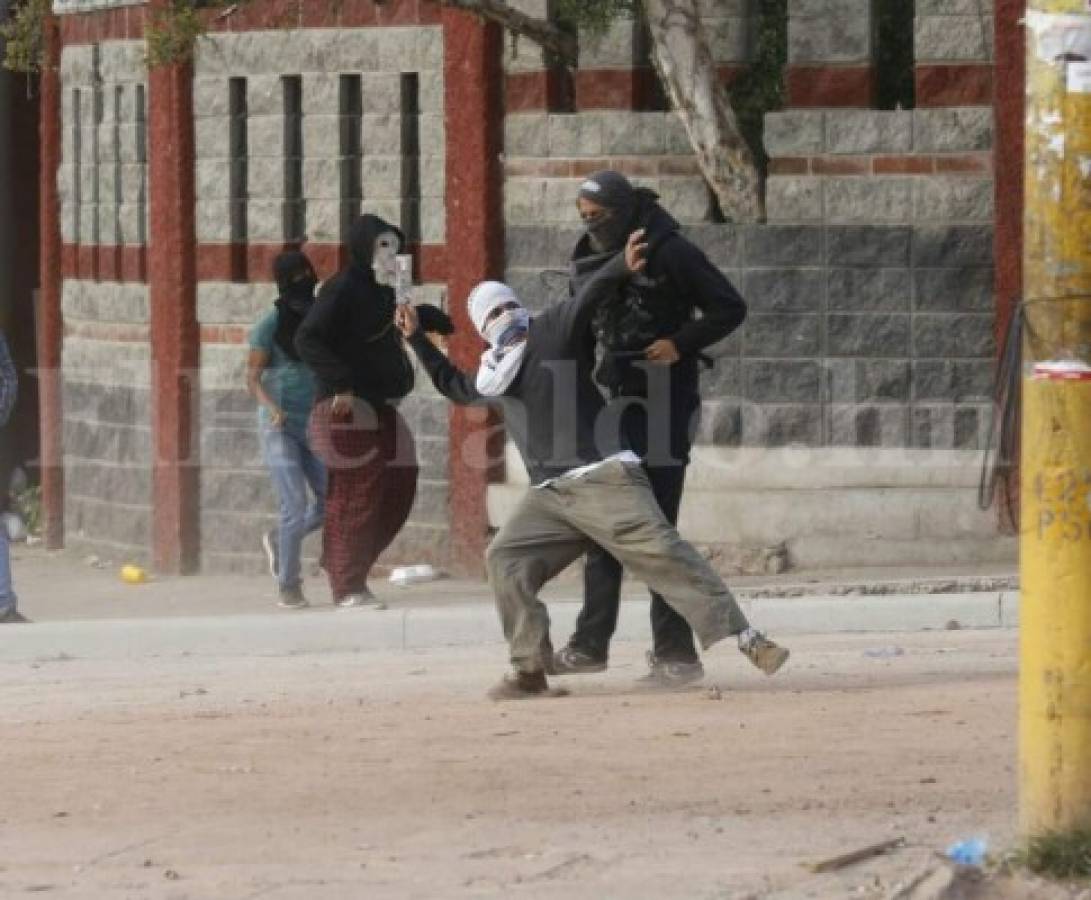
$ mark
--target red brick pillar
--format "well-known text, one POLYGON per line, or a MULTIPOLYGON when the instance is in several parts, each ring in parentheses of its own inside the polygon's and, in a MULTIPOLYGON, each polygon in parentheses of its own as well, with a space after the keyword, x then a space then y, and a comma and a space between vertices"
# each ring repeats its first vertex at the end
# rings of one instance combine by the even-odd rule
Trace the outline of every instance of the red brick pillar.
MULTIPOLYGON (((199 334, 196 313, 196 241, 195 234, 194 131, 192 100, 192 66, 188 63, 174 63, 149 70, 148 119, 149 248, 148 258, 152 369, 153 495, 152 559, 157 572, 184 574, 196 571, 199 547, 198 517, 199 459, 196 440, 199 391, 199 334)), ((166 6, 168 0, 154 0, 153 6, 166 6)))
POLYGON ((40 271, 37 354, 39 373, 40 433, 41 438, 40 459, 44 539, 47 549, 60 549, 64 543, 63 401, 61 364, 63 340, 60 208, 57 179, 61 159, 62 141, 60 64, 61 44, 59 24, 55 16, 47 15, 43 25, 45 52, 40 81, 40 120, 39 133, 41 149, 39 188, 40 218, 40 271))
MULTIPOLYGON (((502 35, 498 26, 484 24, 468 13, 445 8, 442 15, 445 48, 446 224, 449 305, 457 330, 451 345, 452 361, 464 368, 475 368, 483 346, 468 316, 464 300, 479 280, 502 277, 504 256, 501 153, 502 147, 503 74, 501 65, 502 35)), ((478 409, 453 408, 450 418, 449 471, 450 484, 451 566, 458 574, 481 575, 488 536, 486 493, 500 432, 494 419, 478 409)))
MULTIPOLYGON (((995 0, 995 84, 1004 87, 995 91, 993 99, 995 122, 994 155, 994 251, 997 348, 1002 348, 1004 337, 1023 291, 1024 146, 1025 142, 1025 30, 1022 20, 1025 13, 1026 0, 995 0)), ((1012 495, 1017 499, 1020 483, 1017 464, 1008 481, 1012 495)), ((1008 522, 1007 504, 999 503, 1002 527, 1017 528, 1017 523, 1008 522)), ((1017 515, 1018 499, 1013 504, 1017 515)))
POLYGON ((995 17, 995 81, 1005 89, 996 91, 994 97, 995 123, 994 159, 995 177, 995 253, 998 336, 1002 337, 1014 307, 1013 300, 1021 294, 1023 286, 1022 264, 1023 252, 1022 236, 1024 195, 1025 51, 1024 27, 1021 21, 1025 13, 1025 0, 996 0, 995 17))

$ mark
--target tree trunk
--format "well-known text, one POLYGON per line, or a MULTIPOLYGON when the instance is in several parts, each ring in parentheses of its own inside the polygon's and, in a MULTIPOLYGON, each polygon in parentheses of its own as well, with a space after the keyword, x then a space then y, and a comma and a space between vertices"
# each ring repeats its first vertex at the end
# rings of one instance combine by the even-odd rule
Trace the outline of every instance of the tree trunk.
POLYGON ((725 91, 720 83, 697 9, 697 0, 644 0, 644 8, 653 42, 653 60, 674 107, 682 119, 704 175, 715 192, 724 215, 731 221, 753 221, 763 219, 765 214, 760 179, 750 150, 740 133, 725 91))
MULTIPOLYGON (((697 8, 697 0, 642 0, 654 47, 653 60, 675 110, 681 117, 703 173, 718 198, 722 212, 732 221, 764 220, 765 213, 760 178, 748 146, 741 135, 725 91, 720 83, 697 8)), ((570 66, 577 65, 576 36, 561 30, 547 20, 531 17, 510 6, 505 0, 438 0, 442 5, 465 10, 531 39, 570 66)))
POLYGON ((513 33, 527 37, 554 55, 566 65, 573 67, 578 66, 578 40, 575 34, 563 31, 547 20, 532 17, 512 7, 503 0, 437 0, 441 5, 463 10, 474 14, 485 20, 497 23, 513 33))

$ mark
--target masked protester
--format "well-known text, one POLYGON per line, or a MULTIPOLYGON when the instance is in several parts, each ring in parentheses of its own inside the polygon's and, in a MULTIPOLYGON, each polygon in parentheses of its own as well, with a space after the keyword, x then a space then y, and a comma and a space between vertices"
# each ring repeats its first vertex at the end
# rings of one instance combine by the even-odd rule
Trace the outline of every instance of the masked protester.
POLYGON ((279 292, 274 309, 257 321, 250 334, 246 385, 259 404, 259 432, 263 455, 279 501, 278 526, 264 533, 262 541, 272 575, 278 581, 280 607, 300 609, 309 605, 302 590, 301 557, 303 538, 322 526, 326 491, 326 468, 312 450, 306 430, 315 395, 315 377, 300 359, 295 346, 296 333, 315 301, 317 277, 311 262, 302 252, 284 252, 274 260, 273 273, 279 292))
MULTIPOLYGON (((7 455, 13 447, 11 436, 3 434, 3 428, 7 426, 16 402, 18 385, 17 371, 12 361, 4 335, 0 331, 0 514, 6 510, 11 479, 12 461, 7 455)), ((0 515, 0 624, 24 623, 28 621, 17 609, 18 601, 13 585, 10 562, 9 536, 5 520, 0 515)))
POLYGON ((513 699, 548 694, 547 670, 551 662, 548 612, 537 596, 542 586, 595 544, 621 559, 624 566, 656 590, 693 626, 705 648, 731 635, 737 635, 740 648, 759 669, 771 675, 785 663, 789 653, 750 627, 728 588, 696 550, 682 539, 660 510, 638 456, 622 446, 603 447, 595 432, 605 401, 592 381, 585 351, 587 328, 599 305, 645 266, 639 231, 571 298, 532 318, 510 287, 494 281, 478 284, 467 300, 470 318, 488 344, 476 373, 469 376, 455 367, 425 338, 413 308, 399 309, 399 326, 439 391, 457 404, 497 404, 527 469, 532 485, 488 548, 486 561, 514 671, 489 693, 495 699, 513 699))
POLYGON ((371 214, 355 220, 349 235, 350 265, 323 286, 317 301, 299 328, 295 343, 301 357, 317 377, 317 401, 310 420, 310 440, 328 472, 327 508, 323 536, 323 561, 335 603, 342 608, 361 607, 385 608, 370 592, 367 579, 375 561, 394 539, 407 519, 415 497, 418 469, 413 438, 395 404, 414 387, 413 369, 394 324, 396 256, 404 248, 404 237, 398 228, 371 214))
MULTIPOLYGON (((636 188, 620 173, 603 170, 582 183, 576 205, 587 230, 576 244, 569 267, 573 292, 618 252, 633 229, 644 228, 648 245, 646 270, 620 286, 600 305, 591 323, 598 358, 594 377, 611 399, 604 420, 619 428, 628 444, 641 458, 655 497, 669 523, 677 524, 687 464, 700 412, 699 373, 703 349, 727 336, 744 321, 746 302, 704 253, 679 233, 679 224, 659 205, 657 195, 648 189, 636 188)), ((617 624, 623 566, 603 549, 590 551, 585 568, 584 604, 569 643, 557 653, 555 664, 559 672, 596 672, 606 669, 609 643, 617 624)), ((690 626, 661 596, 652 591, 651 618, 654 649, 649 655, 650 670, 646 682, 678 687, 704 676, 690 626)))

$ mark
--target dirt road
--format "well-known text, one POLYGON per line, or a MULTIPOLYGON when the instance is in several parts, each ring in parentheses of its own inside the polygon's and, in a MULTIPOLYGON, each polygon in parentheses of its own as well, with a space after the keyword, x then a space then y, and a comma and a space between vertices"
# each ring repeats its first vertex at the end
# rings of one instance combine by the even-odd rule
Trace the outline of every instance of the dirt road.
POLYGON ((994 847, 1013 841, 1016 635, 1009 631, 796 637, 790 666, 773 680, 760 677, 731 649, 709 653, 706 687, 675 695, 636 690, 643 648, 620 644, 610 673, 562 680, 575 691, 569 698, 493 705, 482 692, 503 671, 499 648, 272 658, 123 661, 46 660, 0 666, 0 897, 189 898, 298 900, 395 897, 722 898, 882 897, 955 839, 986 833, 994 847), (908 846, 885 858, 827 875, 812 875, 801 865, 901 834, 908 846))

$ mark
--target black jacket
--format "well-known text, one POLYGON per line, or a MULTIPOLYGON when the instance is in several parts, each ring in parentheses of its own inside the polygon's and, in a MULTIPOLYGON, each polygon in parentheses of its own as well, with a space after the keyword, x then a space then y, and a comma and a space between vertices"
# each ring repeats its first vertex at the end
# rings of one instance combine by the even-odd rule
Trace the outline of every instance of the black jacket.
POLYGON ((318 400, 347 391, 375 406, 404 397, 413 387, 413 369, 394 323, 395 297, 393 289, 376 283, 371 265, 375 241, 381 233, 389 231, 397 234, 402 248, 405 240, 399 229, 372 215, 365 215, 357 219, 350 232, 349 245, 352 260, 348 267, 322 286, 315 304, 299 327, 295 340, 300 357, 316 375, 318 400))
MULTIPOLYGON (((679 233, 679 224, 657 203, 649 197, 643 204, 632 227, 646 229, 648 267, 604 303, 592 326, 604 353, 595 378, 614 395, 645 396, 647 392, 645 366, 626 354, 641 350, 657 339, 670 338, 683 358, 670 369, 673 396, 699 393, 699 352, 733 332, 746 318, 746 302, 727 278, 711 263, 703 252, 679 233)), ((596 255, 586 235, 575 245, 570 266, 571 286, 573 291, 602 264, 606 255, 596 255)))
POLYGON ((431 344, 421 329, 409 340, 439 392, 461 405, 498 404, 503 410, 506 429, 519 449, 534 485, 578 466, 596 462, 624 448, 595 432, 605 401, 591 379, 590 358, 582 351, 589 324, 599 302, 629 278, 623 255, 617 254, 585 282, 576 297, 556 304, 531 319, 522 365, 513 383, 498 397, 485 397, 475 388, 475 377, 459 370, 431 344))

